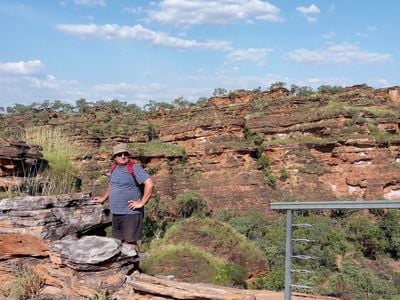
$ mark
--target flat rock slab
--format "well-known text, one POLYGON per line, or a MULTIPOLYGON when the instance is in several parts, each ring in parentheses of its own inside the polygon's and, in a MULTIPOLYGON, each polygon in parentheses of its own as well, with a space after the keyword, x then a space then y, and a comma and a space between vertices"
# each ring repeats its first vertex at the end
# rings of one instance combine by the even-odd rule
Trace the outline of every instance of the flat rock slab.
POLYGON ((66 265, 76 270, 97 271, 115 268, 119 268, 144 259, 146 255, 142 254, 138 254, 134 249, 123 243, 119 240, 112 238, 97 236, 85 236, 80 239, 66 238, 52 243, 52 245, 50 257, 53 263, 66 265))
POLYGON ((97 264, 108 260, 117 255, 121 253, 121 249, 122 243, 118 240, 110 238, 95 236, 85 236, 78 240, 73 240, 67 239, 58 241, 53 243, 52 248, 53 251, 60 251, 61 256, 68 259, 71 262, 77 264, 97 264))

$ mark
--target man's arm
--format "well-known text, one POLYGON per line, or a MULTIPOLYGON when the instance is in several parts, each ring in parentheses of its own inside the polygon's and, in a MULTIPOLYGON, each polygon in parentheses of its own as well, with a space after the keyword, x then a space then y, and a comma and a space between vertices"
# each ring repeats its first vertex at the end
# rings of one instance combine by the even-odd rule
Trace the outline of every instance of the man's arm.
POLYGON ((94 198, 95 201, 102 204, 103 203, 108 200, 110 192, 111 187, 110 183, 109 183, 105 192, 103 196, 98 196, 94 198))
POLYGON ((140 201, 130 201, 129 204, 129 208, 132 209, 140 208, 144 206, 149 200, 151 197, 153 191, 154 185, 154 181, 150 178, 149 178, 143 183, 144 185, 144 190, 142 198, 141 197, 140 201))

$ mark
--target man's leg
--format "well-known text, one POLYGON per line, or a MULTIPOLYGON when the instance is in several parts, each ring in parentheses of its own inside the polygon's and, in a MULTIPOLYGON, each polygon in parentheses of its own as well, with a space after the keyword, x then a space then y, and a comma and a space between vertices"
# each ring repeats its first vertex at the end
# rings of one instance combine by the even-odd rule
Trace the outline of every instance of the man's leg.
MULTIPOLYGON (((141 237, 143 225, 143 214, 134 214, 132 215, 126 215, 126 216, 123 228, 124 232, 125 242, 128 246, 135 250, 138 255, 141 247, 141 237)), ((134 263, 134 268, 135 270, 139 270, 139 261, 138 261, 134 263)))
POLYGON ((112 217, 112 237, 122 241, 124 241, 125 238, 124 237, 123 227, 124 221, 124 215, 113 214, 112 217))

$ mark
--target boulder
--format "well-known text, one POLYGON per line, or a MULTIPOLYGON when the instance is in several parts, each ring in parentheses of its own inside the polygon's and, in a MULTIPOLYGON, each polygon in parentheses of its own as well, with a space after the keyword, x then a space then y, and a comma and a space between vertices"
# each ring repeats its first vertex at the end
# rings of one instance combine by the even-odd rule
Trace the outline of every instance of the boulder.
POLYGON ((9 176, 25 177, 28 176, 35 176, 37 172, 41 170, 47 163, 47 161, 43 159, 43 157, 41 153, 42 149, 39 145, 29 145, 24 142, 17 140, 0 138, 0 177, 9 176))

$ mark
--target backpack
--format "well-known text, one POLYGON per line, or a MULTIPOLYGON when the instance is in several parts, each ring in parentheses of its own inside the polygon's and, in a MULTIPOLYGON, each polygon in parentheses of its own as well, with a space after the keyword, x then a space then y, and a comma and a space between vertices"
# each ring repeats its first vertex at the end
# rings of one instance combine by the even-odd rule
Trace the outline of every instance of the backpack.
MULTIPOLYGON (((128 171, 132 176, 134 176, 134 172, 133 168, 134 166, 134 162, 130 160, 127 165, 128 171)), ((111 174, 115 169, 118 165, 117 163, 113 163, 110 169, 110 176, 111 174)))

